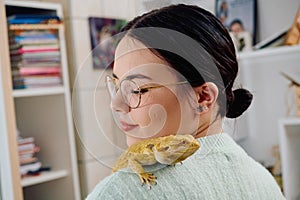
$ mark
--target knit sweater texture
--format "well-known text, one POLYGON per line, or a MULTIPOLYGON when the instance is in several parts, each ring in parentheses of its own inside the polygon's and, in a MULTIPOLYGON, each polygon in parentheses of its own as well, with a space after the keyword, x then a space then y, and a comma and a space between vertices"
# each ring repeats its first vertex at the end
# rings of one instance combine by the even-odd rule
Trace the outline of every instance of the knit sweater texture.
POLYGON ((121 200, 139 200, 148 199, 163 200, 167 199, 176 200, 190 200, 194 199, 209 200, 280 200, 285 199, 272 175, 261 165, 246 154, 246 153, 227 133, 223 133, 205 137, 198 139, 201 145, 200 149, 194 154, 181 163, 174 166, 163 166, 159 164, 145 168, 150 171, 157 177, 157 185, 153 185, 150 190, 146 185, 141 186, 141 182, 138 176, 129 170, 121 171, 116 172, 102 180, 87 197, 87 200, 108 200, 112 199, 121 200))

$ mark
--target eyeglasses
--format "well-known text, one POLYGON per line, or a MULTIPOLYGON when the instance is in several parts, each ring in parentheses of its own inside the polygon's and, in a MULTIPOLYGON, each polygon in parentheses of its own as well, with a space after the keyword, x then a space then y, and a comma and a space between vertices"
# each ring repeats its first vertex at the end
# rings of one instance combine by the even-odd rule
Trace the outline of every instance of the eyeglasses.
POLYGON ((130 79, 125 79, 120 82, 119 86, 117 86, 116 79, 109 76, 106 76, 106 85, 109 92, 111 98, 113 99, 116 95, 119 90, 123 100, 130 108, 134 109, 139 107, 140 106, 142 94, 143 94, 147 92, 152 89, 155 89, 167 86, 177 85, 184 84, 188 83, 188 81, 185 81, 174 83, 162 85, 153 86, 145 87, 140 87, 137 83, 130 79))

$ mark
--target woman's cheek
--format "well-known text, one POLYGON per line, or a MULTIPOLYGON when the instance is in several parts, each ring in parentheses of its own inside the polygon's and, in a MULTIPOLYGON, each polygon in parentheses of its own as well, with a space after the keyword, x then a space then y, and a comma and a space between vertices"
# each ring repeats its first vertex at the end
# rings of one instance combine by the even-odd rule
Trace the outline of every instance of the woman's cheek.
POLYGON ((139 108, 130 113, 130 116, 132 120, 142 128, 151 127, 152 127, 156 124, 165 124, 165 123, 167 120, 167 112, 165 108, 166 107, 161 104, 152 104, 144 108, 139 108))
POLYGON ((147 126, 151 121, 150 117, 149 116, 149 106, 145 107, 140 107, 131 111, 130 113, 130 117, 134 123, 135 122, 138 125, 142 127, 145 126, 147 126))
POLYGON ((163 129, 167 121, 167 113, 165 109, 162 105, 158 104, 152 104, 142 117, 143 118, 139 120, 139 132, 138 136, 142 138, 147 138, 154 137, 160 134, 160 133, 163 129))
POLYGON ((148 94, 144 94, 146 95, 142 95, 141 100, 140 106, 138 108, 134 109, 133 108, 129 114, 129 115, 133 121, 137 124, 142 127, 149 125, 151 123, 151 119, 149 114, 149 110, 153 104, 152 97, 153 99, 153 96, 148 94))

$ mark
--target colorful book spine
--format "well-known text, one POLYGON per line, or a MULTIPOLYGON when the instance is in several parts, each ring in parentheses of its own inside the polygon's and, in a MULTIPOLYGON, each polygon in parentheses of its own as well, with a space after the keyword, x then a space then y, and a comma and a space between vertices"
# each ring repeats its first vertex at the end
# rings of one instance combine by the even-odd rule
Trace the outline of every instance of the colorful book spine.
POLYGON ((25 49, 19 48, 21 49, 15 50, 10 51, 10 54, 13 55, 23 54, 30 53, 46 52, 58 52, 59 49, 57 48, 47 48, 41 49, 43 48, 29 49, 25 49))
POLYGON ((61 73, 61 55, 59 42, 58 29, 61 24, 60 20, 55 16, 18 15, 14 16, 10 16, 8 21, 9 27, 10 55, 13 80, 13 89, 21 89, 43 87, 49 87, 58 86, 63 84, 61 73))
POLYGON ((21 137, 21 136, 20 132, 17 133, 19 134, 18 138, 17 143, 18 141, 18 149, 20 168, 20 172, 21 176, 27 175, 30 172, 39 170, 42 166, 41 162, 38 159, 35 155, 40 151, 40 147, 35 144, 35 140, 34 137, 21 137))
POLYGON ((38 75, 42 75, 51 74, 56 75, 61 73, 61 68, 57 67, 28 67, 24 68, 26 67, 23 67, 19 68, 19 75, 22 76, 38 75))

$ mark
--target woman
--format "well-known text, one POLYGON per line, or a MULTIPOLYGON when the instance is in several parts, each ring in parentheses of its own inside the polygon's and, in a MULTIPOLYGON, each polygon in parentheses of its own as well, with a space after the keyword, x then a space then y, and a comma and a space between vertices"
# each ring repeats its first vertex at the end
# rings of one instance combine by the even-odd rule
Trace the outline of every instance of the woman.
POLYGON ((128 146, 147 138, 151 138, 176 134, 192 134, 201 144, 200 150, 184 161, 182 165, 158 167, 149 169, 157 178, 157 184, 150 190, 142 186, 137 174, 125 172, 116 172, 99 183, 87 199, 273 199, 284 199, 277 184, 267 170, 248 156, 227 134, 222 132, 222 121, 223 117, 235 118, 241 115, 250 105, 252 98, 251 93, 244 89, 231 90, 237 74, 238 68, 234 46, 226 29, 218 19, 209 12, 199 7, 179 4, 152 11, 136 18, 129 22, 124 29, 126 33, 119 43, 116 52, 112 77, 108 77, 108 87, 112 98, 111 107, 116 116, 120 127, 126 134, 128 146))
POLYGON ((218 10, 217 16, 224 26, 225 24, 226 26, 226 22, 228 15, 228 10, 227 3, 226 1, 222 1, 220 5, 219 12, 218 10))

